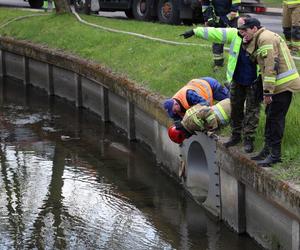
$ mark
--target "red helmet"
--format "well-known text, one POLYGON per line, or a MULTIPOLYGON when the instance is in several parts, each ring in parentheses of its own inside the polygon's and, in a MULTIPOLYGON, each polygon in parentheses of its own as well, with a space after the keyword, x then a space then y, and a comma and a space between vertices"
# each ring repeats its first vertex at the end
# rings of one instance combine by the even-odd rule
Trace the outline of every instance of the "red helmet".
POLYGON ((186 139, 185 133, 181 130, 177 130, 175 126, 173 125, 168 128, 168 134, 170 139, 174 142, 180 144, 186 139))

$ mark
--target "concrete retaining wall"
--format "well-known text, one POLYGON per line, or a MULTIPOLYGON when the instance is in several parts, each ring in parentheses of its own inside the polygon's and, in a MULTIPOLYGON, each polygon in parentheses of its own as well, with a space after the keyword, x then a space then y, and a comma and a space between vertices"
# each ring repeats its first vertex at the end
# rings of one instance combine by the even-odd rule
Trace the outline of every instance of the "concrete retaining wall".
POLYGON ((167 172, 181 182, 185 188, 194 198, 199 203, 218 218, 223 220, 238 233, 246 232, 266 248, 300 250, 300 231, 299 227, 300 215, 300 195, 298 190, 283 182, 275 180, 271 174, 264 169, 259 168, 252 162, 239 153, 226 149, 219 143, 203 134, 198 134, 185 141, 181 146, 171 143, 167 134, 167 128, 170 122, 162 107, 163 97, 148 91, 127 79, 113 75, 110 70, 96 63, 81 59, 77 57, 33 44, 8 38, 0 38, 0 76, 9 76, 19 79, 26 85, 31 84, 44 90, 50 95, 58 95, 72 102, 78 107, 85 107, 101 116, 104 121, 112 121, 127 132, 128 138, 132 140, 137 139, 146 143, 156 155, 157 162, 163 165, 167 172))

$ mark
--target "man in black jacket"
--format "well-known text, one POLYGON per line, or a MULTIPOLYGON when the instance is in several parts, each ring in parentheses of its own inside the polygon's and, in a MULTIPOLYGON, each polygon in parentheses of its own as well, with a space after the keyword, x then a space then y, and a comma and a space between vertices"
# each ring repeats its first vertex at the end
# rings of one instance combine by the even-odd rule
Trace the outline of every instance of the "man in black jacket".
MULTIPOLYGON (((206 25, 212 27, 225 27, 229 26, 232 27, 236 27, 236 23, 235 21, 238 14, 239 7, 241 3, 241 0, 202 0, 202 9, 204 20, 206 25)), ((224 54, 223 56, 224 48, 224 44, 213 43, 212 48, 214 63, 214 70, 216 70, 224 65, 224 54)))

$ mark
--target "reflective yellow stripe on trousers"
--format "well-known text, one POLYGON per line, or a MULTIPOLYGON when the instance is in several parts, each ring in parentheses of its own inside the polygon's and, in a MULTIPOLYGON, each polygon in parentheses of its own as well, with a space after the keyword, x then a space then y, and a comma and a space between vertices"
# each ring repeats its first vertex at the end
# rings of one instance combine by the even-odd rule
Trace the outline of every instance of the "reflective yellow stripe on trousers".
POLYGON ((222 106, 219 103, 217 104, 216 105, 212 107, 215 113, 218 117, 220 119, 221 123, 222 124, 224 125, 228 123, 229 119, 228 115, 227 115, 222 106))

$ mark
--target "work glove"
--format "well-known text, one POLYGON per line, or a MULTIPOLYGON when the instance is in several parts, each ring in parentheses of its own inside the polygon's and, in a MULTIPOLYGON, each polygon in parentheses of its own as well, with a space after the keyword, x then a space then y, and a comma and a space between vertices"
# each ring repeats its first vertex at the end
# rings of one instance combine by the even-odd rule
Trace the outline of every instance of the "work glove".
POLYGON ((188 138, 192 136, 192 135, 196 133, 192 133, 185 129, 180 120, 176 120, 174 123, 175 126, 177 130, 180 130, 184 132, 185 133, 185 137, 188 138))
POLYGON ((179 35, 184 37, 184 39, 186 39, 196 34, 194 32, 193 30, 188 30, 190 31, 187 31, 182 34, 179 35))
POLYGON ((219 136, 212 131, 208 131, 207 134, 207 136, 216 141, 220 140, 219 139, 219 136))

